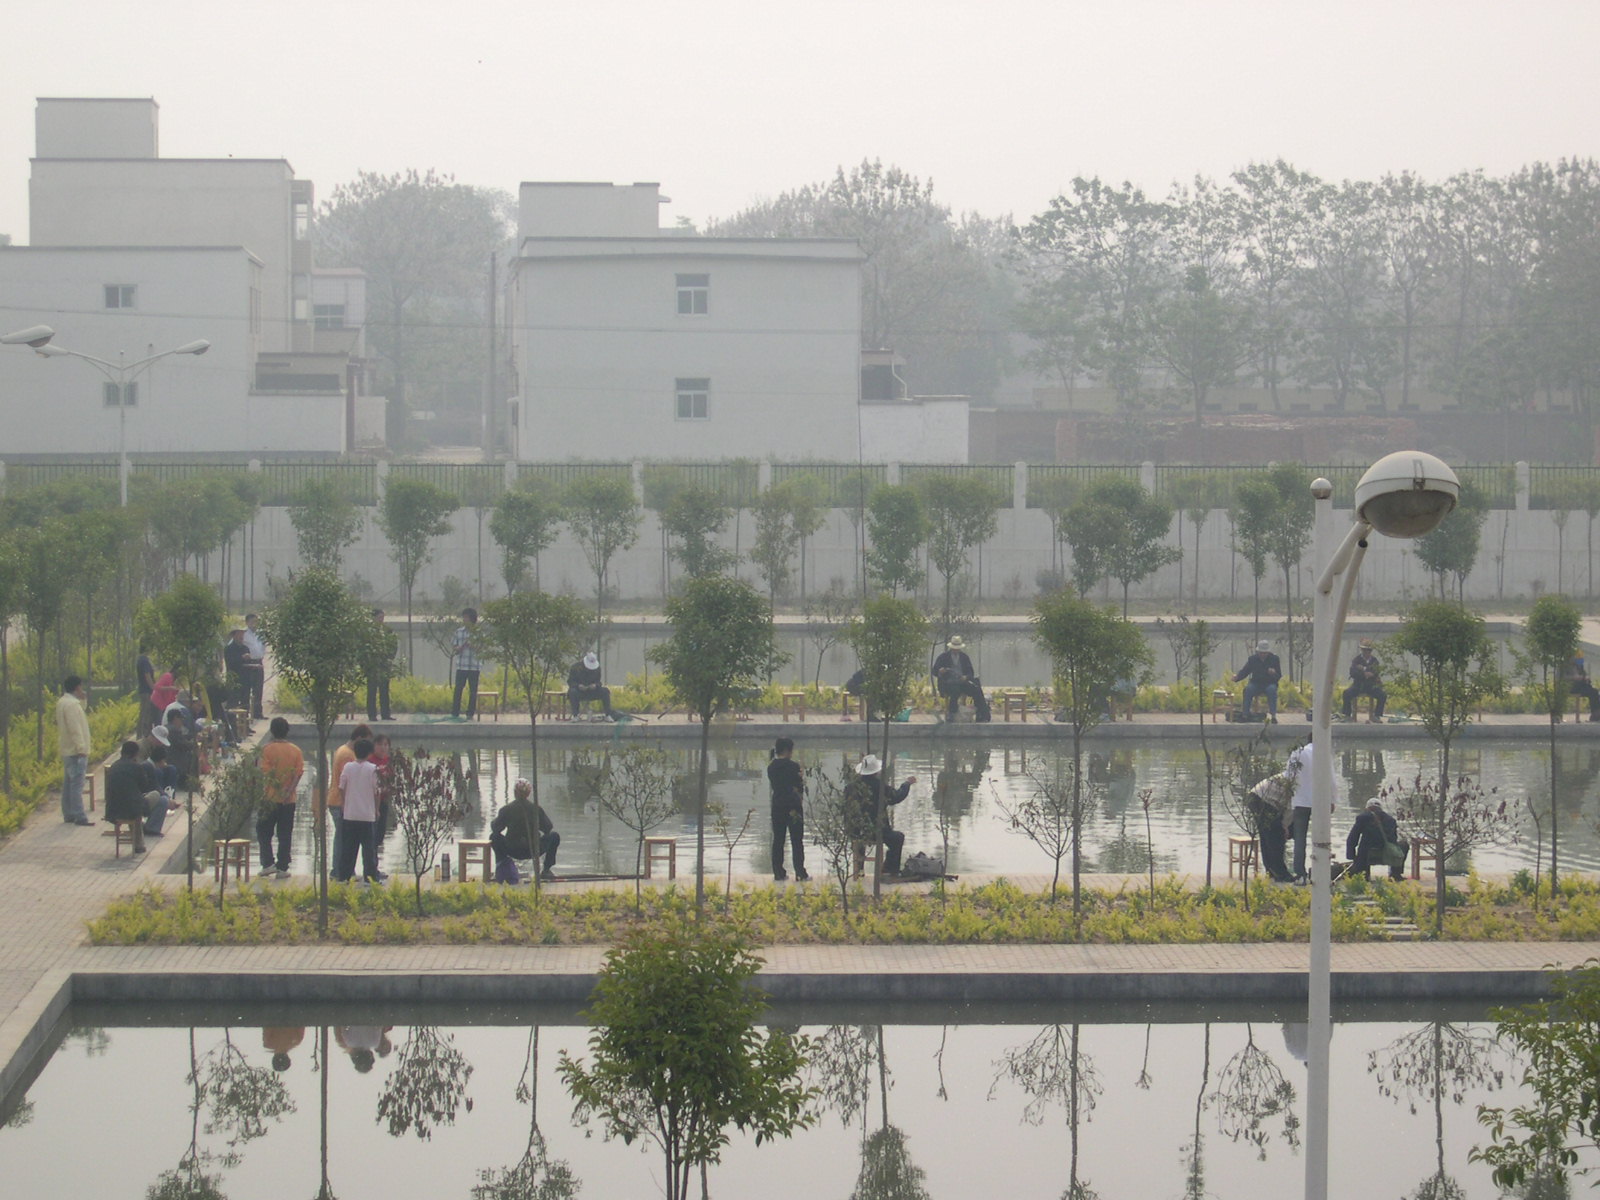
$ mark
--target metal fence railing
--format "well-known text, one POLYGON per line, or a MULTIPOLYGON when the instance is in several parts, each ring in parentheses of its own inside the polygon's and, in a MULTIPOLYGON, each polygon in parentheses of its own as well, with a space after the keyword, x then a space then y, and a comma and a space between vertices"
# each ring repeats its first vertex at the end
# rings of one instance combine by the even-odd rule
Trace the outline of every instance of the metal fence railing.
POLYGON ((1013 503, 1015 468, 1011 466, 980 464, 941 465, 937 464, 907 464, 900 467, 900 479, 903 484, 917 485, 941 477, 976 478, 986 481, 995 492, 1002 508, 1011 508, 1013 503))
POLYGON ((731 460, 726 462, 647 463, 643 467, 642 477, 646 504, 652 506, 665 485, 667 491, 674 482, 694 485, 715 492, 725 503, 738 507, 748 506, 758 494, 759 466, 754 460, 731 460))
POLYGON ((776 485, 798 478, 809 477, 818 480, 827 497, 826 502, 830 507, 856 509, 870 499, 873 489, 887 481, 887 468, 884 464, 860 463, 779 463, 772 466, 772 483, 776 485))
POLYGON ((327 480, 335 483, 354 504, 373 507, 378 501, 378 484, 377 465, 375 461, 273 460, 263 462, 261 468, 262 492, 261 504, 270 507, 291 505, 303 486, 313 480, 327 480))
POLYGON ((1051 465, 1030 465, 1028 469, 1026 504, 1030 508, 1054 507, 1068 502, 1081 491, 1102 479, 1115 478, 1139 479, 1139 468, 1134 466, 1088 464, 1055 464, 1051 465))
POLYGON ((492 463, 401 462, 392 464, 388 473, 391 479, 416 479, 431 483, 454 496, 463 507, 488 508, 497 503, 505 488, 505 470, 502 464, 492 463))
POLYGON ((1556 511, 1594 512, 1600 516, 1600 469, 1591 467, 1550 465, 1539 464, 1529 467, 1529 508, 1556 511))

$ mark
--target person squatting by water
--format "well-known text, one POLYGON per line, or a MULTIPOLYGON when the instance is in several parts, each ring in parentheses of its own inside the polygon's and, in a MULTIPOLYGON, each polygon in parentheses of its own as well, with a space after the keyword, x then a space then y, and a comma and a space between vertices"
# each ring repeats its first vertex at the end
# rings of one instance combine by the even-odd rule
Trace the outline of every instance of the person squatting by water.
POLYGON ((784 867, 784 852, 786 836, 792 844, 792 857, 796 879, 809 881, 804 862, 804 809, 805 787, 802 770, 793 758, 794 743, 792 739, 785 737, 776 739, 767 770, 770 792, 772 832, 771 861, 775 880, 782 881, 788 877, 784 867))
POLYGON ((531 860, 543 855, 540 878, 548 883, 556 880, 553 869, 561 839, 547 813, 531 800, 532 784, 527 778, 519 778, 514 785, 512 801, 501 808, 491 823, 490 843, 496 857, 497 872, 511 862, 531 860))

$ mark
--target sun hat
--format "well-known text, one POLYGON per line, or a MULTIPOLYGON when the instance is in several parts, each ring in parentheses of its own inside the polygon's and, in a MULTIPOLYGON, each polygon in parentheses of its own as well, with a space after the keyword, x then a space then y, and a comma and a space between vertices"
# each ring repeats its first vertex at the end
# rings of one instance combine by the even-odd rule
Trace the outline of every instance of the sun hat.
POLYGON ((599 668, 599 661, 597 656, 593 651, 585 654, 582 661, 585 668, 591 670, 599 668))
POLYGON ((1362 638, 1359 642, 1359 648, 1365 650, 1369 650, 1374 648, 1374 644, 1372 638, 1362 638))
POLYGON ((157 725, 151 728, 151 736, 159 743, 170 748, 170 741, 168 729, 165 725, 157 725))
POLYGON ((1263 639, 1256 644, 1256 652, 1266 652, 1270 650, 1271 643, 1267 640, 1263 639))
POLYGON ((861 760, 856 772, 860 776, 870 776, 878 774, 882 767, 882 762, 877 755, 868 754, 861 760))
POLYGON ((947 643, 947 649, 959 651, 965 649, 965 642, 959 634, 951 638, 947 643))

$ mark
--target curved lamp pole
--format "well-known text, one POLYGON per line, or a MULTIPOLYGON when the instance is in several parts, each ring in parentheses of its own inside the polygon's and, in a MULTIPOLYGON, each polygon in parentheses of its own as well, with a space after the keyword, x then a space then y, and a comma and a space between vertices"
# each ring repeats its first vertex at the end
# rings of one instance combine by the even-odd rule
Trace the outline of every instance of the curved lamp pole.
POLYGON ((50 343, 48 336, 37 342, 20 336, 33 331, 26 330, 15 336, 33 346, 37 354, 44 357, 71 357, 87 362, 99 370, 116 389, 116 402, 119 413, 119 489, 121 507, 127 507, 129 474, 126 446, 126 410, 129 405, 128 386, 156 361, 174 355, 203 355, 212 345, 207 339, 198 339, 159 353, 126 364, 121 351, 116 363, 50 343))
POLYGON ((1337 531, 1332 522, 1332 485, 1326 478, 1315 479, 1310 487, 1316 502, 1315 556, 1320 572, 1314 593, 1312 806, 1311 935, 1308 1005, 1309 1041, 1305 1200, 1328 1200, 1331 998, 1331 855, 1334 779, 1331 722, 1337 651, 1359 568, 1372 531, 1403 540, 1429 533, 1455 507, 1461 486, 1454 472, 1440 459, 1424 452, 1400 451, 1383 457, 1366 471, 1355 488, 1355 522, 1331 550, 1337 531))

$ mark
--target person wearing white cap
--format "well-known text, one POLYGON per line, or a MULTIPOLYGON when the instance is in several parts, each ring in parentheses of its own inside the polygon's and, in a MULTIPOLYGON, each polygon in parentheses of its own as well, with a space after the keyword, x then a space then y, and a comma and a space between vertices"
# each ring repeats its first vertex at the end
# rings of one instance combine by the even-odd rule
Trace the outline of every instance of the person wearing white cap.
POLYGON ((594 652, 590 651, 577 663, 568 672, 568 700, 572 718, 577 719, 581 704, 587 701, 600 700, 603 709, 602 720, 609 721, 615 720, 611 710, 611 691, 603 685, 599 658, 594 652))
POLYGON ((975 719, 978 723, 991 720, 990 709, 980 681, 976 676, 972 661, 965 651, 965 641, 958 634, 949 640, 946 650, 935 659, 931 672, 938 693, 947 698, 946 721, 954 721, 962 698, 969 695, 974 701, 975 719))
POLYGON ((1355 698, 1362 696, 1372 696, 1373 706, 1368 723, 1376 723, 1382 720, 1387 697, 1380 678, 1381 665, 1374 652, 1372 639, 1365 638, 1360 641, 1357 655, 1351 661, 1349 674, 1352 684, 1343 692, 1343 717, 1346 721, 1353 719, 1355 698))
MULTIPOLYGON (((897 788, 886 787, 881 779, 882 761, 877 755, 867 754, 856 768, 857 779, 851 787, 858 806, 855 818, 861 844, 873 839, 886 847, 883 863, 883 875, 898 876, 905 837, 904 833, 893 828, 890 822, 890 807, 905 800, 917 776, 910 776, 897 788), (874 839, 872 833, 876 821, 878 835, 874 839)), ((856 851, 856 875, 862 874, 864 846, 856 851)))
POLYGON ((1234 677, 1234 681, 1247 680, 1243 695, 1242 713, 1245 720, 1251 719, 1253 706, 1257 697, 1265 697, 1268 707, 1267 722, 1275 724, 1278 683, 1281 677, 1281 663, 1277 655, 1271 652, 1270 642, 1262 639, 1234 677))
MULTIPOLYGON (((1347 837, 1346 855, 1351 861, 1350 874, 1368 877, 1373 866, 1384 866, 1386 843, 1397 843, 1408 853, 1410 844, 1400 839, 1396 818, 1382 810, 1381 801, 1375 797, 1367 802, 1365 809, 1356 819, 1347 837)), ((1389 870, 1391 879, 1399 880, 1403 878, 1403 866, 1391 866, 1389 870)))

